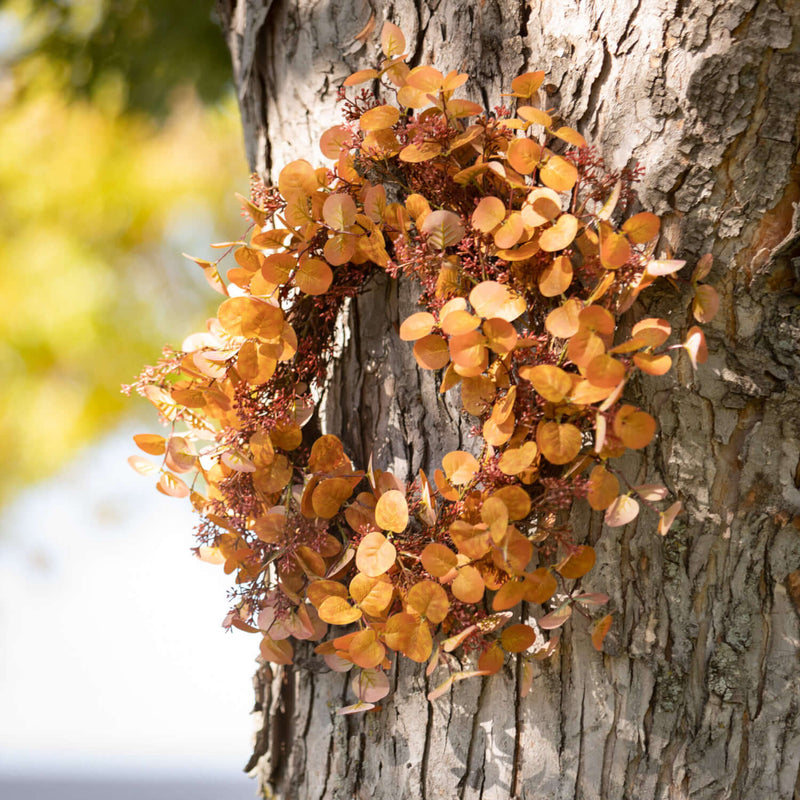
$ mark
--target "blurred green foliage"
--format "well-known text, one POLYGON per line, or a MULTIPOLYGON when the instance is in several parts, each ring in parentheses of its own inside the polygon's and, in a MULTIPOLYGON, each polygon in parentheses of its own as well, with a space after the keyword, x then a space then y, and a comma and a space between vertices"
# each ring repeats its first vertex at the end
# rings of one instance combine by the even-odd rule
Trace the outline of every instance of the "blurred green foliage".
POLYGON ((205 33, 192 45, 198 11, 182 0, 162 0, 158 7, 169 7, 177 49, 168 51, 163 19, 151 28, 160 34, 150 41, 141 32, 118 34, 125 17, 156 15, 156 2, 57 2, 35 0, 4 5, 1 31, 16 30, 14 37, 1 37, 5 60, 0 69, 0 362, 4 382, 0 396, 0 503, 24 484, 47 476, 96 435, 109 431, 121 414, 135 412, 136 402, 120 395, 120 384, 130 382, 144 364, 157 361, 164 341, 179 346, 184 334, 199 327, 215 306, 199 267, 180 257, 181 250, 212 258, 207 242, 238 237, 246 227, 233 192, 247 193, 247 177, 237 109, 230 93, 207 105, 199 99, 193 77, 215 72, 208 96, 218 93, 230 74, 213 52, 202 66, 167 62, 207 59, 205 33), (88 49, 89 73, 69 46, 72 30, 90 31, 99 44, 97 50, 88 49), (146 54, 155 46, 166 48, 152 63, 165 83, 139 86, 146 54), (102 47, 112 47, 117 35, 119 47, 141 50, 102 64, 102 47), (61 32, 39 21, 45 12, 66 23, 61 32), (82 17, 87 8, 100 9, 101 19, 82 17), (110 22, 103 16, 117 9, 122 16, 110 22), (76 84, 77 72, 89 77, 76 84))
POLYGON ((161 116, 169 112, 169 99, 172 89, 193 86, 204 104, 221 100, 230 85, 230 57, 213 15, 213 2, 209 0, 15 0, 8 4, 25 21, 26 41, 20 43, 22 57, 44 59, 62 69, 67 91, 73 96, 90 96, 110 79, 120 81, 124 89, 126 107, 130 110, 142 110, 161 116))

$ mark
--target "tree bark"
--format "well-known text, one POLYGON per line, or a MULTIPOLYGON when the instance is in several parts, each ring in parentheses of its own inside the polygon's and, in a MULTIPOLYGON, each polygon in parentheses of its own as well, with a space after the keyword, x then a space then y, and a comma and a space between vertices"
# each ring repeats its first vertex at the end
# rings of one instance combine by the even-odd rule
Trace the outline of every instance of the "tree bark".
MULTIPOLYGON (((266 796, 297 800, 379 798, 715 800, 800 797, 800 387, 800 232, 799 228, 800 4, 762 0, 521 0, 395 0, 222 0, 220 12, 232 53, 250 163, 267 179, 293 158, 317 159, 319 133, 337 120, 335 90, 350 72, 372 64, 376 37, 386 17, 405 30, 413 64, 468 71, 480 94, 470 98, 494 107, 517 73, 540 68, 548 71, 542 100, 597 145, 611 167, 642 163, 641 204, 663 217, 661 248, 691 262, 712 251, 716 262, 710 279, 722 296, 721 312, 706 330, 711 356, 697 372, 682 358, 671 374, 635 386, 635 399, 658 418, 661 437, 640 457, 627 459, 629 478, 666 484, 688 509, 665 540, 656 535, 654 518, 645 514, 624 528, 605 529, 598 515, 577 509, 574 530, 599 553, 586 590, 609 593, 616 620, 601 654, 593 651, 585 625, 569 622, 556 657, 538 664, 531 694, 521 699, 519 666, 512 662, 491 679, 464 681, 435 703, 426 702, 429 680, 404 658, 394 671, 395 689, 379 713, 340 718, 333 710, 347 702, 347 676, 299 668, 259 671, 257 689, 262 725, 253 761, 266 796)), ((341 320, 342 352, 327 392, 325 423, 363 467, 372 452, 376 465, 404 476, 437 466, 446 451, 469 444, 457 403, 439 397, 431 373, 420 373, 395 328, 414 308, 414 287, 377 276, 341 320)), ((650 295, 650 310, 684 332, 692 323, 687 299, 666 286, 650 295)))

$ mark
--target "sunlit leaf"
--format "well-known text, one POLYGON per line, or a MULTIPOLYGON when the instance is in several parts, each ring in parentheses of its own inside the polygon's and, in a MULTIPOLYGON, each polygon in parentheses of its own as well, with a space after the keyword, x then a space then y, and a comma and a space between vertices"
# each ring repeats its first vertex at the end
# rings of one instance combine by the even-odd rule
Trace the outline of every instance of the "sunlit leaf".
POLYGON ((378 500, 375 509, 375 516, 376 522, 382 529, 398 533, 402 533, 408 525, 409 517, 409 510, 405 495, 397 490, 391 490, 382 494, 378 500))
POLYGON ((573 242, 578 230, 578 222, 577 218, 570 214, 565 213, 558 217, 555 225, 542 231, 539 237, 539 247, 546 252, 553 252, 567 248, 573 242))
POLYGON ((621 495, 614 500, 606 510, 605 515, 605 523, 611 527, 619 527, 627 524, 637 517, 639 510, 639 503, 628 495, 621 495))
POLYGON ((502 646, 507 652, 514 653, 519 653, 524 651, 531 647, 536 640, 536 632, 528 625, 520 623, 509 626, 502 632, 500 641, 502 646))
POLYGON ((445 455, 442 461, 443 467, 448 480, 452 484, 458 486, 468 484, 473 478, 480 468, 478 461, 472 454, 464 451, 451 451, 445 455))
POLYGON ((458 243, 464 235, 465 230, 458 215, 446 210, 440 210, 429 213, 421 227, 422 232, 428 235, 428 242, 441 251, 447 247, 458 243))
POLYGON ((373 531, 365 536, 360 543, 356 551, 356 565, 359 570, 369 577, 377 577, 388 571, 394 564, 396 557, 396 548, 382 533, 373 531))
POLYGON ((553 421, 541 423, 537 429, 537 443, 540 451, 547 460, 556 465, 570 463, 578 454, 582 446, 582 435, 579 428, 569 423, 560 423, 553 421))

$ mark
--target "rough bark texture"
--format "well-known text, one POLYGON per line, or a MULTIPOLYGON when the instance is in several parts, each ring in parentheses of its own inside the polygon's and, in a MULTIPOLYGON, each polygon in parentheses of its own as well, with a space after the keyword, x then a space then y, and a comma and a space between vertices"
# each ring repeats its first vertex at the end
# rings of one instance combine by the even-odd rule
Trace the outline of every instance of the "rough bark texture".
MULTIPOLYGON (((601 655, 594 651, 580 623, 566 632, 559 655, 539 665, 531 694, 521 701, 516 664, 490 680, 459 683, 450 696, 429 705, 423 672, 405 663, 396 670, 394 694, 379 714, 342 718, 332 712, 346 701, 346 677, 295 668, 271 681, 266 667, 257 678, 262 727, 253 762, 266 793, 290 800, 345 798, 524 798, 528 800, 689 798, 693 800, 798 798, 800 755, 800 386, 800 268, 798 126, 800 115, 800 4, 751 0, 474 0, 362 0, 222 0, 221 13, 232 49, 250 162, 265 176, 293 158, 315 154, 317 135, 336 120, 335 90, 345 75, 373 60, 375 35, 388 17, 406 31, 414 64, 424 61, 467 71, 485 91, 475 99, 494 105, 515 75, 530 68, 549 71, 543 99, 596 144, 612 166, 639 161, 647 170, 640 194, 642 205, 664 217, 662 247, 689 261, 713 251, 716 265, 711 278, 722 295, 722 310, 708 331, 711 360, 694 375, 686 360, 668 377, 643 381, 636 399, 658 416, 660 441, 627 465, 631 478, 664 481, 689 510, 664 541, 655 536, 655 519, 645 514, 624 529, 605 530, 597 516, 576 512, 576 530, 597 548, 599 560, 587 588, 608 593, 618 617, 601 655)), ((402 473, 432 466, 465 437, 456 410, 438 397, 431 375, 421 375, 393 330, 413 306, 413 289, 376 279, 343 320, 343 354, 327 396, 328 426, 341 434, 353 456, 402 473)), ((664 288, 649 309, 685 330, 691 323, 687 300, 664 288)))

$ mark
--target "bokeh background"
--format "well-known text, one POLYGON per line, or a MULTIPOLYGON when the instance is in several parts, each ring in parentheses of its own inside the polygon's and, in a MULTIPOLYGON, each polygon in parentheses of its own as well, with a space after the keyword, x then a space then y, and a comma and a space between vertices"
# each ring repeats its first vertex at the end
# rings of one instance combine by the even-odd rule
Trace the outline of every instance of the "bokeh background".
POLYGON ((161 496, 151 481, 127 467, 134 433, 159 430, 154 409, 139 398, 121 395, 120 386, 158 358, 164 343, 178 346, 187 333, 201 329, 217 304, 198 267, 179 255, 184 251, 203 258, 216 258, 208 243, 240 238, 246 227, 233 192, 248 193, 248 179, 228 55, 209 3, 195 0, 9 0, 0 4, 0 533, 0 795, 6 800, 46 797, 238 798, 254 796, 255 786, 240 772, 249 755, 255 638, 222 631, 228 581, 218 568, 201 563, 191 556, 193 517, 187 502, 161 496))

